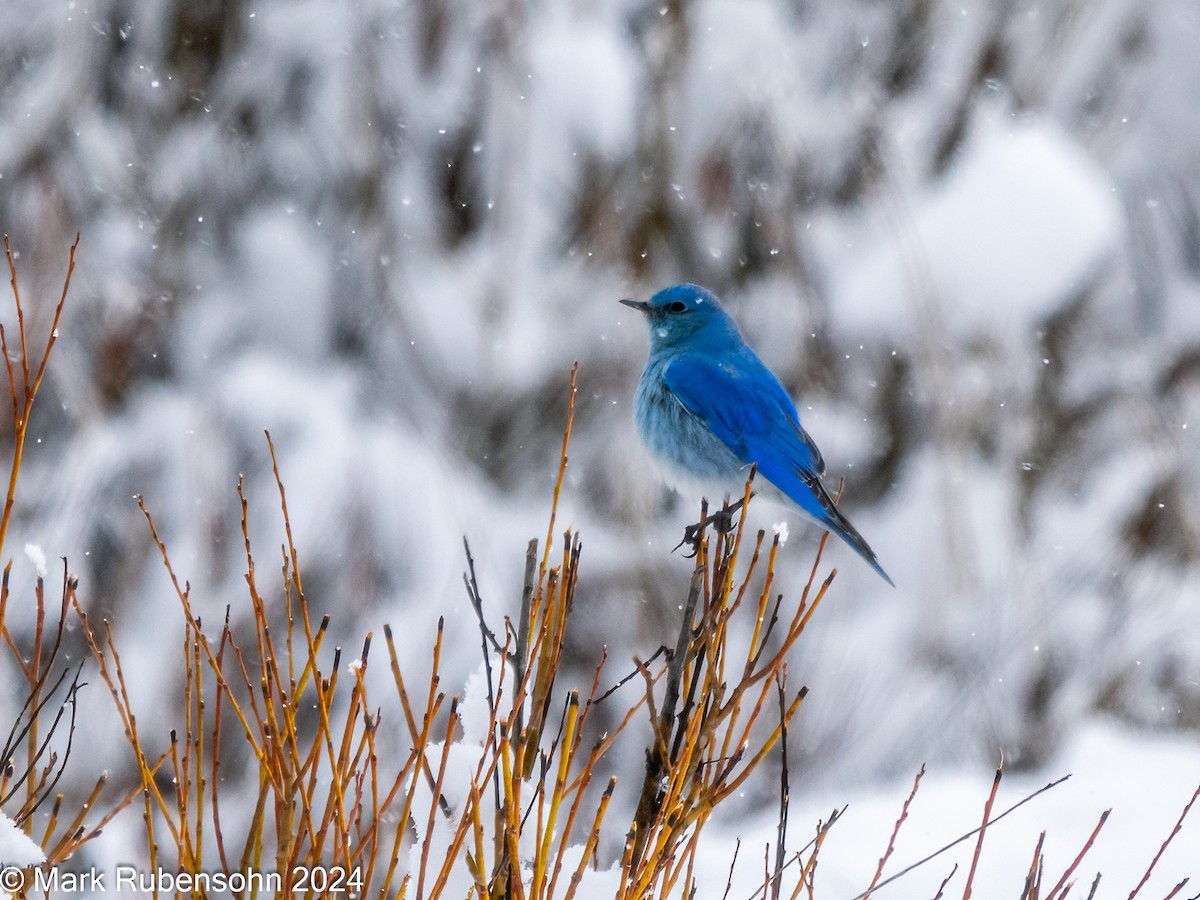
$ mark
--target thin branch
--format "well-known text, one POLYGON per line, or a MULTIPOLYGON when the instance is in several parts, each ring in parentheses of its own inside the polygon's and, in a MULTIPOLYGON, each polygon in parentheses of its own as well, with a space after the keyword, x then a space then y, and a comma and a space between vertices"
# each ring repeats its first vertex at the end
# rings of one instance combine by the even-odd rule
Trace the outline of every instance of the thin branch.
POLYGON ((1096 825, 1081 849, 1054 887, 1047 896, 1047 900, 1062 900, 1065 896, 1070 887, 1067 883, 1070 877, 1081 862, 1083 858, 1093 845, 1096 838, 1103 827, 1111 811, 1110 808, 1102 813, 1096 825))
POLYGON ((886 850, 879 860, 874 877, 864 896, 868 897, 879 882, 887 862, 894 852, 896 840, 902 827, 908 816, 910 807, 917 793, 922 779, 926 771, 926 766, 922 764, 915 777, 909 794, 902 806, 901 812, 893 827, 886 850))
POLYGON ((963 900, 967 900, 971 897, 974 878, 980 857, 991 812, 1002 777, 1002 765, 996 769, 992 786, 984 806, 982 822, 977 832, 977 840, 966 882, 964 889, 963 900))
MULTIPOLYGON (((982 828, 975 828, 959 837, 937 850, 931 853, 878 883, 876 889, 891 883, 942 855, 977 834, 982 828)), ((1072 776, 1068 774, 1053 781, 1034 791, 987 822, 988 827, 1000 821, 1022 806, 1044 793, 1066 782, 1072 776)), ((867 892, 855 896, 852 900, 865 900, 867 892)))
POLYGON ((1130 894, 1127 900, 1133 900, 1149 879, 1153 870, 1165 852, 1169 845, 1180 831, 1184 822, 1192 807, 1200 796, 1200 785, 1198 785, 1194 793, 1184 807, 1171 832, 1162 844, 1138 884, 1130 894))
POLYGON ((589 703, 589 706, 596 705, 613 695, 618 690, 630 681, 642 674, 642 667, 647 667, 659 657, 669 652, 669 648, 664 645, 661 645, 650 657, 643 662, 639 663, 639 667, 635 669, 623 677, 604 693, 589 703))
POLYGON ((776 675, 777 697, 779 708, 781 735, 780 740, 781 756, 779 816, 777 827, 776 857, 771 886, 773 900, 778 900, 782 885, 782 872, 786 859, 787 826, 790 803, 790 793, 787 736, 788 737, 787 719, 786 674, 782 672, 776 675))

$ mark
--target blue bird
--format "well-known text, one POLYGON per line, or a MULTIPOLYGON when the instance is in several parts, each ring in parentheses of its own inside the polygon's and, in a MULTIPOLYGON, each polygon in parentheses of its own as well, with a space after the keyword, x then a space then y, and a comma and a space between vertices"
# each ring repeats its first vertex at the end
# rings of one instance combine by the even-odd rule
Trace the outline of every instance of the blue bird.
POLYGON ((650 332, 650 353, 635 393, 635 418, 640 437, 652 454, 685 482, 710 490, 715 486, 723 494, 742 491, 749 465, 756 464, 758 473, 776 491, 851 546, 884 580, 895 587, 868 544, 839 510, 820 480, 826 466, 817 445, 803 428, 794 405, 783 386, 746 343, 736 325, 711 292, 694 284, 679 284, 657 292, 649 301, 620 300, 647 316, 650 332))

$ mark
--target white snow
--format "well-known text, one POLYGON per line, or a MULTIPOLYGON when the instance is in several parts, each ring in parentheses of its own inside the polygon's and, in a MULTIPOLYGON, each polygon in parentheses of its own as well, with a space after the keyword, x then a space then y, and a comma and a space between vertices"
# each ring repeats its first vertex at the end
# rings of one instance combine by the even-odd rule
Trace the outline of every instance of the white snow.
POLYGON ((25 543, 25 553, 28 558, 33 564, 38 577, 45 578, 47 571, 45 554, 41 547, 32 543, 25 543))
POLYGON ((634 61, 629 46, 612 27, 613 23, 600 9, 581 8, 573 14, 565 13, 566 6, 552 9, 537 26, 532 37, 531 63, 531 90, 537 109, 542 144, 547 150, 568 151, 579 149, 606 159, 626 150, 634 134, 637 88, 634 78, 634 61))
POLYGON ((943 323, 954 335, 965 336, 998 330, 1004 334, 1028 335, 1036 324, 1088 286, 1111 257, 1122 234, 1122 209, 1113 181, 1088 154, 1052 123, 1034 118, 998 117, 979 129, 942 183, 924 195, 904 199, 893 197, 892 209, 866 244, 854 250, 837 286, 834 310, 841 324, 857 333, 881 328, 908 339, 931 320, 943 323))
POLYGON ((331 275, 329 242, 317 226, 298 213, 284 208, 263 209, 244 225, 238 240, 244 288, 255 302, 242 305, 247 317, 242 326, 256 342, 272 346, 302 359, 317 359, 328 346, 330 321, 337 304, 330 303, 331 275))
POLYGON ((780 546, 784 546, 788 540, 789 534, 788 525, 786 520, 773 524, 772 529, 773 533, 778 539, 780 546))
MULTIPOLYGON (((1126 896, 1139 881, 1200 783, 1200 742, 1193 737, 1136 732, 1118 723, 1098 718, 1078 730, 1052 762, 1035 772, 1005 773, 993 809, 993 817, 1064 774, 1071 777, 988 828, 971 896, 984 900, 1003 900, 1019 895, 1040 832, 1046 831, 1044 885, 1052 886, 1074 860, 1106 808, 1113 812, 1073 876, 1085 892, 1098 871, 1102 876, 1099 896, 1126 896)), ((789 844, 797 848, 809 840, 819 820, 828 820, 832 809, 849 808, 831 830, 818 857, 817 896, 852 897, 867 888, 912 785, 916 771, 890 782, 847 792, 833 788, 819 795, 792 794, 789 844)), ((929 765, 884 872, 886 878, 978 827, 993 775, 982 767, 966 770, 929 765)), ((947 887, 949 897, 961 894, 977 841, 973 837, 879 892, 879 896, 932 897, 956 863, 959 869, 947 887)), ((1183 878, 1198 876, 1196 849, 1200 844, 1200 806, 1198 802, 1144 887, 1145 896, 1162 897, 1183 878)), ((748 896, 762 881, 762 846, 775 840, 774 816, 764 815, 764 822, 741 832, 742 846, 733 896, 748 896)), ((705 834, 706 883, 723 885, 729 869, 736 829, 722 828, 705 834)))
POLYGON ((9 865, 23 868, 38 865, 44 862, 46 858, 40 846, 33 841, 4 813, 0 811, 0 865, 9 865))

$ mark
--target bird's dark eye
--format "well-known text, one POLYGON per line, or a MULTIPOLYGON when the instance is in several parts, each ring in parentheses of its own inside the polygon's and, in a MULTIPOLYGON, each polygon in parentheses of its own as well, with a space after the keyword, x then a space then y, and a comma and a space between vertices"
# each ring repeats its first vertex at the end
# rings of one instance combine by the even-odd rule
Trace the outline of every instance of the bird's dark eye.
POLYGON ((677 313, 683 312, 687 309, 687 305, 681 301, 676 301, 669 304, 667 308, 670 312, 677 313))

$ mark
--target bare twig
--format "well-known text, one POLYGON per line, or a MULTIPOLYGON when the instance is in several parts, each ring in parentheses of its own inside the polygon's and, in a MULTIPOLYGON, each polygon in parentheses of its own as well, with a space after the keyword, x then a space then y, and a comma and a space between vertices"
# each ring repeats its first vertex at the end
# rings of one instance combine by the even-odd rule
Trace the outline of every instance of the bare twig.
POLYGON ((22 464, 24 446, 27 437, 30 415, 46 369, 50 355, 58 336, 58 327, 68 294, 75 263, 75 253, 81 237, 77 234, 69 252, 68 266, 60 299, 54 313, 49 334, 35 374, 31 380, 24 312, 18 287, 15 259, 6 233, 3 240, 10 270, 11 286, 17 314, 21 357, 21 379, 19 387, 10 357, 6 333, 0 324, 0 352, 4 354, 13 408, 14 440, 13 455, 4 508, 0 520, 0 554, 2 554, 15 500, 16 485, 22 464))
POLYGON ((1002 765, 996 769, 992 786, 984 806, 982 822, 977 831, 977 840, 966 882, 964 889, 963 900, 969 900, 972 893, 973 882, 981 854, 983 844, 991 813, 1002 777, 1002 765))
POLYGON ((888 842, 887 848, 879 860, 875 874, 863 897, 869 897, 871 892, 879 882, 887 862, 895 850, 895 843, 901 829, 908 816, 910 807, 917 793, 921 781, 926 771, 925 765, 922 764, 915 777, 909 794, 902 806, 901 812, 895 823, 888 842))
MULTIPOLYGON (((891 876, 879 882, 875 887, 877 889, 893 882, 942 855, 967 840, 978 834, 981 828, 976 828, 960 836, 944 846, 913 863, 891 876)), ((986 825, 990 826, 1000 821, 1018 809, 1042 794, 1066 782, 1072 776, 1068 774, 1057 779, 1032 792, 988 821, 986 825)), ((865 892, 855 896, 852 900, 865 900, 867 895, 865 892)))
POLYGON ((726 886, 722 896, 722 900, 727 900, 732 887, 733 876, 741 844, 740 836, 736 838, 735 847, 730 865, 726 886))
MULTIPOLYGON (((1152 860, 1142 878, 1130 894, 1128 900, 1133 900, 1149 879, 1153 870, 1165 852, 1169 845, 1180 831, 1184 822, 1192 807, 1200 796, 1200 785, 1198 785, 1192 796, 1185 805, 1172 830, 1162 844, 1152 860)), ((1182 884, 1176 890, 1182 888, 1182 884)))
POLYGON ((669 652, 669 648, 662 645, 647 659, 632 671, 617 681, 614 685, 592 701, 590 705, 597 705, 614 694, 622 687, 630 681, 642 674, 642 666, 648 666, 660 657, 669 652))
POLYGON ((941 882, 933 900, 942 900, 947 886, 958 870, 958 863, 954 863, 950 871, 941 882))
POLYGON ((772 899, 778 900, 782 886, 782 878, 786 857, 787 827, 790 803, 790 794, 787 737, 788 733, 786 715, 787 703, 786 686, 786 671, 782 671, 776 675, 777 697, 779 708, 781 735, 780 740, 781 765, 780 770, 780 789, 779 814, 777 828, 775 863, 771 883, 772 899))
POLYGON ((1043 830, 1039 835, 1027 874, 1023 891, 1020 900, 1040 900, 1041 880, 1043 870, 1043 856, 1042 851, 1047 833, 1043 830))
POLYGON ((1111 811, 1110 809, 1103 812, 1093 830, 1076 856, 1047 896, 1046 900, 1063 900, 1069 887, 1068 880, 1092 846, 1096 838, 1102 829, 1111 811))

